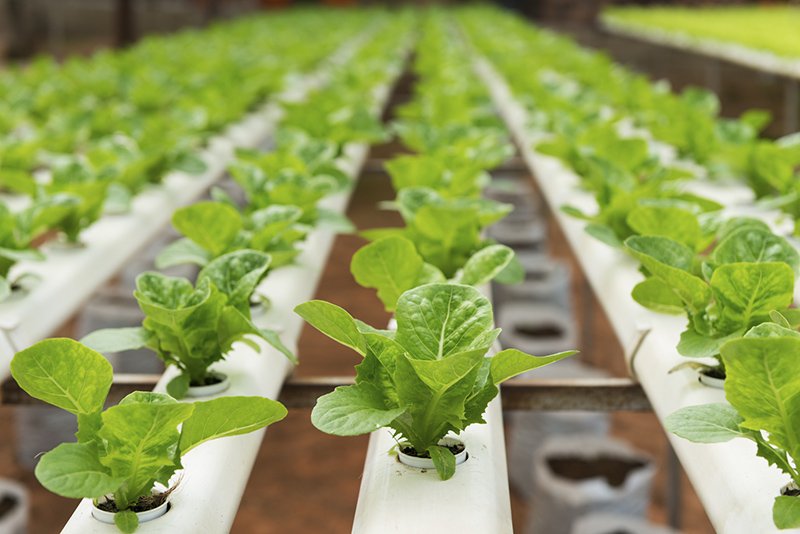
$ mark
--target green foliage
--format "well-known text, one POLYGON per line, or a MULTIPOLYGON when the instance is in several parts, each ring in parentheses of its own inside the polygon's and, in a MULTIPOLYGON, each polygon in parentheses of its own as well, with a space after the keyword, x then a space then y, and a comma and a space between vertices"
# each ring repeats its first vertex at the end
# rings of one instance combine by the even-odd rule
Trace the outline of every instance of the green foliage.
POLYGON ((42 456, 35 470, 36 478, 49 490, 64 497, 97 499, 109 495, 119 511, 114 520, 121 532, 134 532, 139 524, 137 518, 129 509, 142 497, 149 496, 156 483, 167 486, 175 471, 181 468, 181 458, 186 452, 208 440, 247 433, 264 427, 285 417, 286 409, 278 402, 259 397, 225 397, 195 404, 178 402, 166 394, 135 392, 127 396, 116 406, 103 410, 112 379, 112 367, 102 355, 71 339, 50 339, 38 343, 16 354, 11 363, 12 376, 28 394, 77 415, 79 429, 76 443, 63 443, 42 456))
POLYGON ((442 479, 450 478, 455 470, 453 454, 438 443, 448 432, 459 432, 471 424, 484 422, 482 417, 487 405, 498 392, 497 384, 514 376, 569 356, 575 352, 568 352, 540 358, 514 350, 502 351, 491 357, 485 356, 500 331, 493 329, 491 304, 476 289, 465 285, 435 283, 421 286, 402 293, 396 307, 397 333, 379 331, 363 326, 343 310, 328 303, 314 301, 297 306, 296 312, 313 326, 334 339, 357 350, 364 358, 357 368, 356 385, 339 388, 319 399, 312 413, 312 423, 323 432, 339 435, 356 435, 370 432, 385 426, 392 428, 398 438, 419 452, 431 455, 442 479))
POLYGON ((196 287, 186 279, 165 276, 158 273, 144 273, 137 278, 137 290, 133 293, 145 315, 142 327, 137 329, 102 329, 87 335, 82 341, 93 348, 107 352, 114 352, 145 347, 152 349, 168 365, 175 365, 182 373, 167 386, 171 395, 181 399, 190 385, 202 385, 209 375, 211 365, 222 359, 237 341, 245 342, 257 349, 257 345, 248 336, 260 337, 294 361, 294 356, 282 344, 274 332, 260 329, 251 322, 249 300, 255 287, 264 275, 269 265, 269 256, 255 251, 242 250, 222 256, 208 264, 199 274, 196 287))
MULTIPOLYGON (((795 331, 774 323, 764 323, 750 331, 747 336, 727 342, 721 351, 727 374, 725 386, 726 397, 730 404, 716 404, 686 407, 669 416, 665 421, 666 428, 684 438, 698 443, 714 443, 727 441, 738 436, 755 441, 757 454, 789 476, 796 485, 800 482, 800 383, 797 378, 800 373, 800 335, 795 331)), ((798 497, 776 496, 773 511, 773 519, 778 528, 796 528, 800 523, 800 510, 798 497)))
POLYGON ((648 29, 656 29, 701 39, 706 39, 745 46, 751 48, 768 51, 781 56, 800 57, 800 39, 797 34, 796 29, 800 23, 800 12, 796 7, 782 6, 718 6, 702 8, 695 6, 688 8, 666 6, 653 8, 619 7, 605 10, 603 15, 604 19, 626 26, 648 29))
MULTIPOLYGON (((419 188, 410 188, 399 191, 397 201, 398 208, 407 226, 401 230, 389 229, 388 232, 394 235, 401 235, 413 243, 416 250, 423 260, 439 269, 447 277, 453 277, 467 262, 471 256, 480 250, 492 244, 482 238, 481 233, 484 228, 501 219, 511 210, 511 206, 484 199, 470 199, 466 198, 446 199, 431 189, 419 188)), ((376 239, 387 235, 386 228, 364 232, 365 237, 376 239)))

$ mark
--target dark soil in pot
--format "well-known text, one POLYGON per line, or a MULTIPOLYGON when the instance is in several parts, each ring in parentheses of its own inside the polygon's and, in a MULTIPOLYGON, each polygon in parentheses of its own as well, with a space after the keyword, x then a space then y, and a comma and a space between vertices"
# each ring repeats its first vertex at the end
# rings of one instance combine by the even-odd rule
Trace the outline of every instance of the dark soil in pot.
POLYGON ((5 516, 13 511, 19 504, 19 500, 15 497, 11 495, 2 495, 0 498, 0 521, 5 516))
MULTIPOLYGON (((143 512, 157 508, 163 504, 169 496, 170 492, 165 492, 153 495, 142 496, 132 505, 128 509, 136 513, 143 512)), ((119 512, 115 502, 112 500, 108 500, 96 504, 96 507, 101 510, 106 512, 115 513, 119 512)))
POLYGON ((548 466, 553 473, 563 478, 578 481, 594 478, 603 478, 611 487, 619 487, 623 485, 630 474, 646 465, 644 461, 624 459, 617 457, 602 455, 595 458, 589 459, 573 456, 554 457, 547 460, 548 466))
POLYGON ((710 368, 700 371, 700 373, 708 377, 717 379, 721 380, 725 380, 726 376, 722 369, 714 368, 710 368))
POLYGON ((781 493, 783 496, 796 497, 800 497, 800 488, 792 487, 788 487, 783 489, 781 493))
POLYGON ((201 387, 214 385, 220 383, 224 381, 225 377, 217 374, 210 374, 199 381, 191 381, 190 384, 191 387, 201 387))
MULTIPOLYGON (((401 452, 409 456, 420 458, 430 458, 430 456, 427 452, 423 454, 418 453, 415 448, 410 446, 406 446, 401 448, 401 452)), ((456 443, 448 445, 442 445, 449 449, 451 453, 455 456, 461 453, 465 450, 465 445, 462 443, 456 443)))

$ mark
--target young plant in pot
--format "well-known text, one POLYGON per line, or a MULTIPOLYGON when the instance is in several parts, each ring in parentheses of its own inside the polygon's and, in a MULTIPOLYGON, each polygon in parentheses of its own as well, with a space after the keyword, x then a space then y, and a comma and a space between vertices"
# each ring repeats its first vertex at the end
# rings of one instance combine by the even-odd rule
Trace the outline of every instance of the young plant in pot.
POLYGON ((678 366, 698 368, 702 376, 725 379, 724 360, 720 358, 720 348, 729 340, 741 337, 747 330, 769 319, 771 312, 778 311, 792 322, 796 322, 797 314, 789 308, 793 300, 795 275, 800 259, 796 250, 783 238, 772 233, 762 222, 749 219, 735 219, 727 223, 719 234, 717 244, 711 253, 699 262, 694 251, 683 244, 663 236, 633 236, 624 241, 628 251, 641 262, 649 277, 634 288, 632 297, 645 307, 667 313, 686 313, 689 319, 688 327, 682 334, 677 350, 684 356, 703 359, 713 358, 714 364, 692 361, 678 366))
POLYGON ((775 488, 776 495, 773 507, 773 521, 779 529, 800 528, 800 334, 784 321, 780 323, 764 323, 751 329, 744 337, 727 342, 720 351, 726 368, 725 394, 729 404, 721 403, 686 407, 665 418, 665 428, 681 437, 697 443, 720 443, 736 438, 748 439, 756 443, 756 454, 780 470, 787 476, 789 483, 781 490, 775 488))
MULTIPOLYGON (((389 236, 377 240, 364 246, 354 254, 351 263, 351 271, 356 281, 362 286, 376 289, 379 297, 388 311, 394 311, 397 302, 402 293, 422 284, 447 281, 444 274, 435 266, 424 261, 411 241, 401 236, 389 236)), ((464 285, 479 286, 497 278, 506 283, 521 281, 525 273, 517 271, 518 264, 513 250, 505 245, 495 244, 484 247, 472 255, 450 281, 464 285)))
POLYGON ((172 225, 185 236, 164 248, 156 258, 156 267, 162 269, 175 265, 189 263, 205 266, 214 259, 235 250, 249 249, 268 253, 271 258, 270 268, 276 268, 290 263, 300 252, 297 246, 306 236, 308 226, 297 224, 303 213, 298 206, 272 205, 245 215, 228 202, 209 201, 196 203, 178 210, 173 214, 172 225))
MULTIPOLYGON (((42 261, 46 256, 36 247, 50 237, 59 224, 74 211, 79 200, 69 195, 37 196, 38 188, 34 183, 30 189, 10 187, 13 191, 20 191, 33 197, 30 205, 22 210, 12 212, 6 204, 0 202, 0 301, 6 300, 14 292, 26 289, 40 277, 29 272, 12 273, 12 268, 20 261, 42 261)), ((2 186, 9 186, 1 176, 2 186)), ((25 180, 33 180, 26 175, 25 180)), ((21 185, 17 180, 16 185, 21 185)))
POLYGON ((377 330, 353 318, 342 308, 324 301, 311 301, 300 305, 294 310, 310 324, 328 336, 358 352, 364 358, 357 368, 356 385, 339 388, 319 399, 312 413, 312 423, 323 432, 343 436, 366 434, 384 427, 392 428, 401 450, 411 456, 430 458, 441 479, 449 479, 456 471, 456 455, 463 447, 442 440, 450 433, 457 433, 474 423, 484 423, 483 414, 488 404, 498 393, 498 384, 521 373, 558 361, 575 353, 571 351, 538 358, 510 348, 487 357, 499 333, 494 327, 491 303, 472 286, 434 282, 402 293, 396 305, 397 331, 377 330))
POLYGON ((77 417, 77 442, 63 443, 42 456, 35 470, 36 477, 47 489, 63 497, 93 499, 93 516, 102 521, 115 523, 122 532, 133 533, 141 522, 167 512, 170 493, 175 488, 173 475, 182 467, 181 458, 190 451, 208 440, 248 433, 283 419, 288 411, 280 403, 261 397, 223 397, 204 402, 180 403, 165 393, 135 392, 127 396, 116 406, 103 410, 113 377, 112 367, 102 355, 73 340, 63 338, 44 340, 16 354, 11 363, 12 376, 29 395, 72 413, 77 417))
POLYGON ((250 297, 269 266, 269 256, 253 250, 241 250, 224 255, 211 262, 201 270, 196 286, 184 278, 167 276, 153 272, 142 273, 136 280, 137 290, 133 293, 146 317, 141 327, 96 330, 81 341, 99 352, 116 352, 146 347, 152 349, 168 365, 175 365, 181 373, 168 383, 167 390, 174 398, 182 398, 188 394, 198 396, 219 392, 225 388, 227 377, 210 369, 213 363, 221 360, 237 341, 245 342, 257 350, 259 346, 247 336, 260 337, 293 361, 295 357, 281 342, 276 332, 254 326, 250 316, 250 297), (216 391, 190 389, 220 384, 216 391))
MULTIPOLYGON (((481 237, 483 229, 505 217, 512 209, 511 205, 499 203, 488 199, 471 199, 467 198, 447 199, 432 189, 420 187, 403 189, 398 194, 395 204, 400 212, 406 224, 405 228, 384 228, 368 230, 362 234, 371 240, 392 236, 404 237, 413 243, 419 255, 428 263, 434 266, 447 278, 454 278, 458 272, 476 252, 495 243, 481 237)), ((521 266, 516 265, 517 275, 522 276, 521 266)))

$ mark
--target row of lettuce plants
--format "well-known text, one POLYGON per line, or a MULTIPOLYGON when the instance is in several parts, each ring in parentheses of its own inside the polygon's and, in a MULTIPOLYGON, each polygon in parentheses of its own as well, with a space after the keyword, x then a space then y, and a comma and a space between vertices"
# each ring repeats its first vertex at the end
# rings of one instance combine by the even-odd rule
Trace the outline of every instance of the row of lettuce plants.
POLYGON ((625 28, 662 32, 669 35, 684 36, 703 42, 707 41, 762 51, 792 59, 800 58, 800 40, 796 30, 800 22, 800 11, 796 6, 766 5, 750 6, 717 6, 703 7, 651 6, 643 7, 633 6, 611 7, 603 10, 602 17, 603 22, 625 28))
POLYGON ((713 94, 691 88, 676 96, 662 83, 653 83, 618 66, 603 54, 583 50, 567 39, 533 27, 505 14, 483 8, 464 12, 459 18, 475 47, 497 68, 531 117, 530 130, 536 133, 535 151, 560 158, 580 179, 580 186, 595 196, 598 211, 590 215, 568 205, 564 212, 587 221, 587 233, 639 260, 645 279, 633 289, 633 298, 644 307, 663 313, 685 314, 689 321, 677 347, 679 354, 695 358, 715 358, 688 364, 724 380, 727 403, 685 408, 665 420, 668 429, 693 441, 718 442, 740 436, 757 442, 757 454, 784 472, 793 482, 776 499, 772 515, 778 528, 800 527, 800 502, 797 488, 800 457, 800 375, 797 371, 800 316, 792 301, 800 257, 792 244, 761 221, 748 217, 724 218, 722 204, 684 191, 686 180, 732 177, 745 179, 759 197, 782 195, 778 203, 794 216, 800 141, 796 136, 771 142, 757 136, 767 117, 752 111, 735 120, 718 118, 718 102, 713 94), (680 157, 693 159, 690 165, 678 158, 662 158, 653 149, 654 139, 675 147, 680 157))
POLYGON ((367 13, 343 14, 308 11, 223 23, 206 30, 192 30, 169 36, 147 38, 133 48, 121 52, 101 51, 88 58, 72 58, 61 64, 50 58, 41 58, 28 65, 7 68, 0 75, 0 188, 15 198, 0 204, 0 298, 7 298, 11 290, 22 286, 15 281, 21 274, 9 271, 20 260, 34 261, 45 258, 39 246, 55 237, 79 245, 81 232, 105 214, 128 212, 134 195, 161 182, 172 170, 200 174, 206 167, 198 152, 217 134, 286 86, 287 81, 317 65, 334 49, 356 33, 366 20, 367 13), (338 22, 330 28, 330 17, 338 22))
POLYGON ((487 170, 503 162, 513 151, 485 91, 472 73, 469 55, 454 38, 453 30, 442 15, 434 12, 423 18, 414 71, 418 79, 412 102, 398 109, 398 118, 393 131, 414 154, 398 156, 385 164, 398 195, 392 206, 400 211, 406 227, 366 231, 365 237, 374 240, 354 254, 350 268, 358 284, 375 289, 386 309, 395 313, 396 328, 378 329, 352 317, 346 310, 325 301, 310 301, 295 309, 309 324, 364 357, 356 367, 356 385, 340 387, 319 399, 312 413, 312 423, 323 432, 343 436, 360 435, 388 426, 396 441, 398 455, 429 459, 443 481, 452 477, 464 454, 464 444, 444 438, 483 420, 488 403, 498 394, 498 385, 511 377, 572 355, 572 351, 537 358, 514 349, 492 352, 499 332, 494 326, 491 302, 474 285, 482 285, 494 278, 512 282, 522 274, 511 249, 483 238, 482 229, 505 216, 512 207, 479 197, 488 180, 487 170))
POLYGON ((78 420, 77 443, 65 443, 43 455, 36 469, 36 476, 47 489, 66 498, 93 498, 96 508, 112 513, 116 525, 122 532, 134 532, 140 523, 137 513, 163 506, 177 483, 175 477, 183 455, 209 439, 253 432, 285 417, 286 409, 278 402, 260 397, 222 396, 203 402, 177 402, 193 388, 216 383, 223 379, 211 369, 239 340, 259 350, 252 336, 261 337, 293 359, 274 332, 258 327, 250 318, 254 290, 270 270, 292 263, 305 236, 317 225, 325 227, 332 215, 325 215, 315 206, 321 198, 353 186, 337 164, 346 144, 385 138, 372 98, 367 97, 397 75, 397 68, 410 28, 407 16, 392 20, 382 14, 370 22, 375 26, 350 60, 335 71, 325 85, 309 95, 304 103, 288 104, 274 151, 264 154, 244 152, 230 170, 243 190, 244 204, 217 190, 214 201, 197 203, 174 213, 173 223, 186 237, 160 255, 160 264, 175 264, 184 260, 204 265, 195 281, 154 272, 140 274, 135 295, 145 316, 142 327, 96 331, 79 342, 67 339, 48 339, 16 354, 12 362, 12 376, 32 396, 75 414, 78 420), (168 366, 176 366, 180 373, 167 384, 167 393, 134 392, 110 409, 102 410, 112 381, 112 369, 100 352, 115 352, 141 347, 151 348, 168 366), (331 111, 318 114, 310 129, 305 115, 295 110, 303 104, 331 111))
MULTIPOLYGON (((543 135, 535 147, 538 153, 557 156, 579 176, 581 187, 595 196, 597 212, 590 215, 570 205, 561 208, 570 215, 587 221, 586 231, 603 242, 627 252, 640 262, 646 279, 635 287, 632 297, 646 308, 665 313, 687 314, 689 322, 677 350, 683 355, 694 358, 717 358, 715 365, 691 364, 724 379, 724 367, 719 359, 719 348, 729 339, 742 336, 747 330, 769 319, 770 311, 782 312, 794 324, 798 319, 791 309, 795 277, 800 267, 800 256, 790 242, 771 231, 765 223, 749 217, 724 218, 722 204, 685 191, 686 179, 696 179, 677 161, 663 162, 652 152, 648 138, 621 136, 617 127, 628 115, 602 112, 594 86, 574 83, 568 91, 559 83, 551 84, 552 77, 561 75, 548 53, 536 54, 524 76, 507 58, 521 54, 521 50, 557 48, 565 50, 560 57, 569 59, 573 55, 595 57, 564 40, 494 13, 501 23, 509 25, 508 40, 492 40, 476 21, 484 12, 465 13, 464 21, 477 48, 489 58, 506 79, 519 99, 527 104, 538 132, 556 132, 555 136, 543 135), (584 92, 593 96, 582 99, 584 92), (594 111, 595 119, 587 118, 594 111)), ((568 60, 562 68, 570 76, 573 68, 568 60)), ((630 75, 631 84, 640 80, 630 75)))

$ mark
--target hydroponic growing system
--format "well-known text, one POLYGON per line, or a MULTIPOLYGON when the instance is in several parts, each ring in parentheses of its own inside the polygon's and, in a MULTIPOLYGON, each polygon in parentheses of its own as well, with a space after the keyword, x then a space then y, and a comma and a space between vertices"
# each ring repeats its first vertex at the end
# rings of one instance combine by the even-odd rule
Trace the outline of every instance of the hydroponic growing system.
MULTIPOLYGON (((283 419, 282 390, 300 387, 292 380, 302 328, 311 326, 359 356, 354 379, 324 384, 310 417, 318 431, 339 436, 370 435, 352 532, 512 532, 512 519, 503 425, 503 381, 575 356, 576 351, 533 355, 500 345, 492 301, 492 286, 520 282, 525 272, 513 249, 488 237, 514 206, 488 198, 491 174, 518 153, 569 244, 624 350, 631 380, 571 384, 588 399, 603 388, 631 390, 657 414, 716 531, 730 533, 800 531, 800 290, 794 282, 800 269, 796 221, 800 214, 800 135, 771 140, 759 134, 770 118, 758 111, 723 119, 714 93, 690 88, 679 94, 569 40, 498 9, 471 7, 454 10, 309 9, 276 13, 143 41, 130 49, 57 63, 45 58, 0 72, 0 374, 4 404, 45 402, 76 416, 76 438, 43 453, 34 474, 50 492, 81 501, 62 531, 71 534, 126 532, 229 533, 268 426, 283 419), (154 270, 136 273, 134 297, 145 319, 133 327, 96 330, 80 340, 51 337, 94 293, 171 226, 180 235, 157 253, 154 270), (394 137, 403 145, 403 152, 383 162, 396 196, 382 207, 396 211, 403 225, 362 231, 367 241, 351 258, 330 257, 336 233, 355 231, 344 215, 372 148, 394 137), (327 262, 346 262, 356 283, 373 292, 392 320, 384 324, 313 296, 327 262), (167 369, 151 388, 143 377, 117 376, 104 356, 144 348, 155 353, 167 369), (385 118, 393 91, 404 74, 415 79, 409 99, 385 118), (160 271, 187 265, 185 278, 160 271)), ((530 392, 559 384, 533 381, 522 385, 530 392)), ((620 32, 624 21, 609 16, 606 23, 620 32)), ((604 412, 587 400, 579 407, 604 412)))

